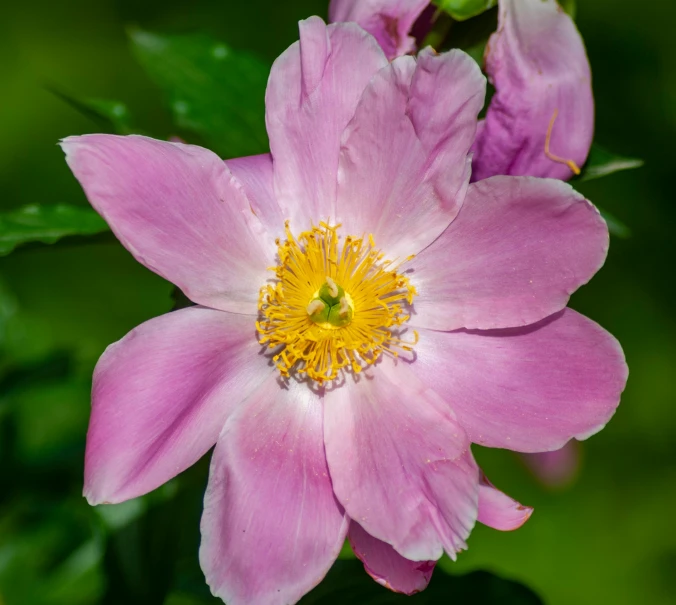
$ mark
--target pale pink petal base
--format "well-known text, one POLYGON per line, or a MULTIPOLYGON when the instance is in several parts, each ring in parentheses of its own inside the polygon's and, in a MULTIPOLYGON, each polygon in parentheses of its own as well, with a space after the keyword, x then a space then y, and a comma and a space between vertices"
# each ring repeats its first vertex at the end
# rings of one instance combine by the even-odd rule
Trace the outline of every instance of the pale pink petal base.
POLYGON ((350 517, 360 524, 370 535, 392 545, 399 554, 408 559, 418 561, 437 560, 445 549, 451 557, 466 547, 465 542, 476 520, 478 493, 478 469, 468 449, 469 445, 461 427, 455 420, 449 407, 433 392, 416 379, 406 364, 385 357, 375 368, 355 381, 349 376, 345 384, 325 394, 325 441, 327 458, 336 495, 350 517))
POLYGON ((356 556, 363 562, 366 572, 378 583, 395 592, 411 595, 425 589, 429 583, 436 563, 435 561, 411 561, 398 554, 390 545, 378 540, 369 534, 357 523, 352 520, 348 533, 350 544, 356 556))
POLYGON ((471 185, 460 213, 440 238, 411 262, 411 277, 418 290, 411 324, 439 330, 508 328, 532 324, 564 308, 571 293, 591 278, 602 265, 607 253, 609 241, 607 225, 594 206, 567 184, 553 179, 497 176, 471 185))
POLYGON ((229 414, 274 370, 267 358, 260 354, 261 348, 255 337, 255 318, 198 307, 189 307, 151 320, 137 327, 121 340, 107 348, 96 366, 92 392, 92 409, 86 448, 84 494, 91 504, 116 503, 144 494, 158 487, 194 463, 213 446, 229 414))
POLYGON ((268 234, 272 235, 272 240, 284 234, 284 217, 275 197, 273 182, 273 166, 272 157, 270 153, 259 155, 228 159, 226 165, 233 177, 233 184, 241 188, 247 200, 249 200, 251 212, 257 217, 264 226, 268 234))
POLYGON ((585 439, 603 428, 615 411, 626 382, 628 372, 621 347, 615 338, 595 323, 570 309, 565 310, 531 326, 504 330, 441 332, 422 329, 416 349, 417 359, 412 368, 423 383, 432 385, 443 396, 474 443, 524 452, 550 451, 560 448, 571 438, 585 439))
POLYGON ((511 531, 519 528, 529 519, 533 512, 533 508, 521 504, 493 486, 482 472, 480 485, 479 498, 478 521, 485 525, 501 531, 511 531))
POLYGON ((281 386, 277 376, 273 376, 228 420, 213 455, 201 526, 200 563, 212 592, 230 605, 284 605, 295 602, 321 581, 335 560, 344 542, 349 522, 334 496, 325 459, 322 432, 322 401, 304 384, 290 383, 286 388, 281 386))

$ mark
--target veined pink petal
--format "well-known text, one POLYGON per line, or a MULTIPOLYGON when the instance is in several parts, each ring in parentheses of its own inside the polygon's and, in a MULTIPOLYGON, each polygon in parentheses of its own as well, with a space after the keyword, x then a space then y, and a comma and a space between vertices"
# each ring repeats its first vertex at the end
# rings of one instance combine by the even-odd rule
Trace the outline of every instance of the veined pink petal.
POLYGON ((497 530, 504 531, 511 531, 519 528, 529 519, 533 512, 533 508, 521 504, 493 486, 482 472, 480 483, 478 517, 478 521, 497 530))
POLYGON ((324 429, 327 458, 335 493, 349 515, 374 537, 392 545, 401 556, 414 561, 437 560, 444 550, 452 557, 463 548, 476 519, 478 494, 478 469, 469 451, 467 438, 448 407, 439 397, 416 378, 407 364, 386 358, 379 363, 372 375, 361 375, 326 393, 324 429))
POLYGON ((430 0, 331 0, 329 7, 329 21, 334 22, 345 22, 352 21, 358 23, 361 27, 374 36, 387 56, 391 60, 398 56, 406 54, 415 50, 415 39, 409 34, 416 20, 428 5, 430 0))
POLYGON ((615 338, 594 322, 570 309, 565 310, 531 326, 504 330, 441 332, 420 329, 420 339, 415 349, 417 358, 413 368, 423 383, 432 385, 443 396, 474 443, 525 452, 547 451, 561 448, 570 438, 584 439, 600 431, 614 413, 625 385, 628 372, 621 347, 615 338))
POLYGON ((558 180, 527 177, 506 177, 498 176, 471 185, 460 213, 442 236, 413 260, 411 276, 418 290, 411 324, 440 330, 508 328, 531 324, 559 311, 566 306, 571 293, 588 281, 604 263, 609 242, 607 225, 595 208, 570 186, 558 180))
POLYGON ((594 110, 589 64, 582 39, 572 19, 563 11, 555 0, 500 0, 498 31, 491 37, 487 49, 486 70, 496 90, 487 112, 485 125, 474 146, 473 180, 479 180, 495 175, 525 175, 569 179, 574 172, 562 161, 555 161, 544 152, 547 134, 551 127, 550 153, 562 160, 572 160, 579 168, 584 164, 593 138, 594 110))
POLYGON ((94 375, 91 418, 87 438, 84 493, 91 504, 116 503, 144 494, 158 487, 194 463, 213 446, 228 416, 237 405, 273 371, 268 359, 260 354, 261 347, 255 337, 255 317, 228 313, 200 307, 189 307, 148 321, 133 330, 120 341, 109 346, 99 360, 94 375))
POLYGON ((469 181, 470 171, 468 152, 475 135, 477 115, 483 105, 485 80, 476 63, 466 54, 457 50, 438 55, 427 49, 420 53, 417 62, 411 57, 400 57, 378 73, 365 90, 354 117, 344 133, 339 166, 338 219, 347 234, 373 233, 377 245, 390 258, 404 258, 423 249, 438 237, 457 213, 463 201, 469 181))
POLYGON ((325 25, 317 16, 300 22, 300 41, 293 44, 275 61, 270 75, 266 96, 266 120, 274 166, 274 183, 276 196, 285 217, 290 219, 293 231, 305 230, 322 220, 335 219, 336 179, 341 134, 352 116, 366 84, 379 69, 387 64, 387 60, 374 38, 354 23, 325 25))
POLYGON ((348 533, 350 544, 357 557, 363 562, 366 572, 378 583, 393 591, 410 595, 424 590, 428 585, 435 567, 436 561, 411 561, 398 554, 390 545, 375 538, 369 534, 356 522, 352 520, 348 533))
POLYGON ((201 526, 200 564, 213 593, 230 605, 283 605, 294 603, 321 581, 340 551, 345 538, 349 521, 333 494, 324 452, 322 430, 322 400, 305 385, 291 381, 284 387, 277 376, 273 376, 228 420, 213 455, 201 526))
POLYGON ((251 210, 264 226, 267 232, 273 239, 284 235, 284 217, 275 197, 273 179, 273 165, 271 153, 259 155, 228 159, 226 163, 236 182, 242 186, 245 197, 250 202, 251 210))
POLYGON ((139 136, 87 135, 65 139, 62 143, 69 166, 81 184, 90 202, 108 223, 117 237, 139 262, 175 284, 193 301, 213 308, 242 313, 256 314, 259 289, 268 277, 266 270, 275 254, 274 238, 268 235, 252 211, 249 202, 222 160, 210 151, 194 146, 159 141, 139 136))

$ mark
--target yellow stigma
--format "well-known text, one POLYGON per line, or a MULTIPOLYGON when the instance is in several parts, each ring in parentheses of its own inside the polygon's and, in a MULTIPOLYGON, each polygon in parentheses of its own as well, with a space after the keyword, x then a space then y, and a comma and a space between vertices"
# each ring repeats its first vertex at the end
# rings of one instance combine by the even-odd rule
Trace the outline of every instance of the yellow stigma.
POLYGON ((399 265, 384 259, 384 254, 377 250, 372 236, 362 237, 346 236, 342 243, 338 234, 339 225, 331 226, 324 222, 294 238, 286 222, 286 240, 277 241, 279 264, 274 268, 276 283, 263 286, 260 291, 259 302, 260 318, 256 325, 260 343, 277 350, 272 359, 285 378, 293 372, 306 376, 320 384, 335 379, 344 367, 357 373, 375 362, 384 352, 398 357, 400 351, 411 351, 417 340, 417 332, 409 343, 399 338, 400 327, 410 318, 407 308, 412 304, 416 292, 406 276, 398 273, 399 265))

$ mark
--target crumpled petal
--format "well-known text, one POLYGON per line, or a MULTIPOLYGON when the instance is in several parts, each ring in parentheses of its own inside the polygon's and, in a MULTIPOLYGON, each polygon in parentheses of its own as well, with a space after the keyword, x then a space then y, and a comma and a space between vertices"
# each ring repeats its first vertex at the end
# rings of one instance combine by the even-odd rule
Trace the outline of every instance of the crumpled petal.
POLYGON ((277 199, 284 216, 289 219, 293 232, 309 229, 320 221, 335 217, 336 181, 341 134, 353 115, 364 88, 375 73, 387 64, 387 60, 374 38, 354 23, 339 23, 326 26, 320 18, 312 17, 299 23, 300 41, 293 44, 273 64, 266 94, 266 122, 274 164, 274 185, 277 199))
POLYGON ((404 258, 421 250, 434 241, 456 215, 464 199, 470 176, 469 150, 475 135, 477 116, 484 102, 485 79, 476 63, 462 51, 454 50, 437 56, 430 48, 419 53, 417 62, 411 57, 399 57, 376 75, 365 90, 354 116, 343 136, 338 177, 338 219, 347 235, 373 234, 377 246, 389 258, 404 258))
POLYGON ((441 330, 509 328, 531 324, 565 308, 572 292, 590 279, 603 264, 608 250, 609 240, 607 225, 594 206, 567 184, 557 180, 498 176, 471 185, 459 215, 436 241, 413 260, 410 275, 419 293, 414 302, 415 313, 411 325, 441 330))
POLYGON ((429 4, 429 0, 331 0, 329 7, 329 21, 334 22, 356 22, 364 29, 375 37, 389 59, 415 51, 415 39, 409 34, 415 22, 429 4))
POLYGON ((466 546, 465 542, 476 520, 478 496, 478 469, 469 451, 467 438, 448 407, 439 396, 416 378, 408 364, 383 357, 371 375, 358 375, 357 380, 348 377, 345 384, 326 392, 324 428, 327 459, 336 496, 351 517, 375 538, 392 545, 401 556, 414 561, 437 560, 444 550, 452 557, 466 546))
POLYGON ((485 125, 474 146, 473 180, 477 181, 494 175, 526 175, 566 180, 574 174, 566 163, 554 161, 545 154, 545 143, 550 123, 556 114, 551 134, 550 153, 564 160, 572 160, 579 168, 585 163, 593 137, 594 113, 590 68, 582 39, 572 19, 563 11, 555 0, 500 0, 498 31, 489 40, 486 58, 486 70, 496 90, 486 115, 485 125))
POLYGON ((363 563, 366 571, 374 580, 392 591, 409 595, 419 592, 425 589, 429 583, 436 563, 435 561, 411 561, 398 554, 390 545, 375 538, 369 534, 355 521, 351 521, 348 533, 350 544, 355 554, 363 563))
POLYGON ((230 417, 218 441, 212 460, 201 525, 202 539, 199 555, 200 563, 212 592, 230 605, 284 605, 296 602, 322 579, 337 557, 344 542, 349 522, 333 494, 324 453, 322 431, 322 400, 305 385, 291 381, 283 387, 278 376, 273 376, 230 417))
POLYGON ((571 438, 585 439, 603 428, 615 411, 626 382, 628 372, 621 346, 614 337, 594 322, 570 309, 565 310, 530 326, 503 330, 442 332, 423 329, 415 348, 416 360, 413 369, 422 382, 431 385, 447 402, 473 443, 524 452, 550 451, 560 448, 571 438))
POLYGON ((519 528, 529 519, 533 512, 533 508, 521 504, 493 486, 485 475, 481 473, 479 497, 478 522, 501 531, 511 531, 519 528))
POLYGON ((271 153, 229 159, 225 162, 234 178, 234 183, 241 185, 245 196, 250 203, 251 210, 264 226, 273 239, 284 235, 284 217, 275 197, 273 179, 273 165, 271 153))
POLYGON ((262 224, 251 211, 250 204, 222 160, 208 150, 185 144, 164 142, 140 136, 86 135, 79 137, 70 137, 62 141, 68 164, 81 184, 91 204, 106 220, 117 237, 138 261, 179 287, 194 302, 227 311, 256 314, 259 289, 268 277, 266 270, 275 255, 274 238, 267 234, 262 224))
POLYGON ((139 496, 158 487, 194 463, 213 446, 230 412, 274 370, 266 357, 260 355, 261 348, 254 335, 254 317, 234 314, 198 307, 190 307, 149 320, 106 349, 95 369, 92 394, 92 410, 87 439, 84 494, 91 504, 115 503, 139 496))

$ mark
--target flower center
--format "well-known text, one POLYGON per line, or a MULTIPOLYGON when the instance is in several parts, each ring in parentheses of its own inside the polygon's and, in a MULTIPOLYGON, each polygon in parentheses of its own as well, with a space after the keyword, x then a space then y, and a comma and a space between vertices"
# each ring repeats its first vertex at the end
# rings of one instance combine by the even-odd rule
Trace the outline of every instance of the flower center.
POLYGON ((287 378, 292 370, 321 384, 335 379, 340 371, 347 367, 356 373, 375 363, 384 352, 398 357, 400 351, 411 351, 419 336, 414 332, 410 342, 400 339, 401 327, 411 317, 407 310, 417 292, 408 278, 397 271, 400 265, 384 259, 384 254, 377 250, 372 236, 364 237, 346 236, 342 244, 338 232, 340 225, 330 226, 324 222, 294 238, 286 222, 286 240, 277 240, 279 264, 271 269, 275 272, 275 283, 262 286, 259 297, 260 318, 256 325, 260 343, 278 350, 272 358, 282 375, 287 378))

